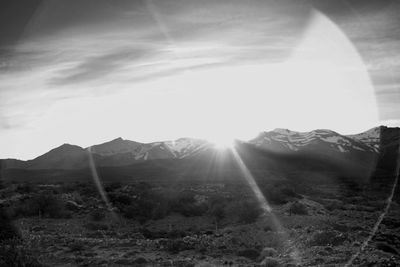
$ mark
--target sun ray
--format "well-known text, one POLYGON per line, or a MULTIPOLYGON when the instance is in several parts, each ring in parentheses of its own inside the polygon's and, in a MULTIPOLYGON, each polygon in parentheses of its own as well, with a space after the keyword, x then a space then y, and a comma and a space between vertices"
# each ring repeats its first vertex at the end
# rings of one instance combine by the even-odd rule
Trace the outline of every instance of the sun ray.
POLYGON ((294 245, 292 241, 282 225, 279 220, 272 211, 272 208, 269 203, 267 199, 261 191, 249 169, 246 166, 236 149, 233 146, 231 149, 233 157, 239 168, 243 176, 253 192, 261 207, 264 212, 264 215, 270 217, 274 226, 278 232, 283 234, 283 242, 287 249, 291 250, 290 255, 295 263, 298 264, 300 263, 300 254, 298 250, 294 245))

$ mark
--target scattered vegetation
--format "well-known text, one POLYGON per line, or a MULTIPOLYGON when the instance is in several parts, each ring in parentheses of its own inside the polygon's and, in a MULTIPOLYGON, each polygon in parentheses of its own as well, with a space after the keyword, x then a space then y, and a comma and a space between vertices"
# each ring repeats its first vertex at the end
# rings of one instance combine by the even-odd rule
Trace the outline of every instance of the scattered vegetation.
POLYGON ((265 258, 264 258, 260 265, 260 267, 277 267, 281 266, 281 265, 277 259, 271 257, 267 257, 265 258))
POLYGON ((33 253, 31 248, 19 239, 12 239, 10 240, 2 240, 0 243, 0 266, 17 267, 39 267, 43 266, 36 258, 33 253))
POLYGON ((19 234, 17 230, 12 223, 9 215, 5 209, 1 208, 0 209, 0 240, 5 240, 14 239, 19 237, 19 234))
POLYGON ((106 216, 105 212, 103 211, 105 210, 97 209, 93 211, 90 214, 90 216, 91 220, 95 221, 99 221, 103 220, 106 216))
POLYGON ((318 231, 312 234, 312 235, 309 241, 309 245, 312 246, 337 246, 343 244, 343 242, 347 240, 347 238, 345 234, 336 231, 326 230, 321 230, 323 231, 318 231))
POLYGON ((34 216, 54 218, 68 218, 72 215, 66 210, 64 201, 59 198, 53 194, 36 194, 29 198, 19 203, 13 208, 9 210, 13 218, 24 217, 29 217, 34 216))
MULTIPOLYGON (((342 199, 329 192, 325 194, 324 188, 315 189, 312 196, 306 195, 303 201, 297 187, 284 183, 280 185, 270 182, 260 186, 273 207, 274 212, 286 233, 277 229, 268 216, 261 216, 263 212, 253 195, 241 185, 224 185, 212 186, 201 184, 186 186, 180 184, 167 187, 140 183, 125 184, 115 183, 104 184, 104 188, 113 209, 112 214, 92 184, 78 182, 52 185, 10 184, 0 190, 0 196, 7 200, 0 203, 0 241, 0 266, 40 266, 40 262, 53 250, 65 261, 73 259, 72 264, 91 266, 123 264, 132 265, 146 264, 184 266, 194 263, 184 260, 198 254, 198 263, 216 260, 209 266, 230 265, 285 266, 291 262, 291 249, 285 241, 290 240, 302 248, 301 252, 311 256, 302 258, 303 265, 340 264, 344 255, 358 248, 366 233, 367 226, 361 227, 356 222, 361 218, 371 226, 375 222, 377 209, 384 202, 369 195, 355 194, 342 199), (107 258, 93 248, 96 241, 96 246, 107 252, 107 258), (158 256, 141 258, 143 251, 158 256), (14 219, 21 231, 17 231, 9 219, 14 219), (40 252, 30 245, 34 241, 40 252), (166 254, 173 262, 164 261, 166 254), (288 216, 288 211, 299 216, 288 216), (35 253, 41 257, 35 259, 35 253), (16 259, 13 265, 11 259, 16 259)), ((378 266, 383 262, 397 262, 400 248, 396 234, 399 216, 386 216, 376 237, 371 242, 371 249, 377 250, 384 259, 367 258, 359 260, 359 265, 374 264, 378 266), (393 232, 381 233, 393 228, 393 232)))
POLYGON ((305 204, 295 201, 297 202, 292 202, 289 206, 289 210, 290 214, 303 215, 308 215, 308 213, 307 206, 305 204))
POLYGON ((239 256, 245 257, 254 261, 258 259, 260 255, 260 252, 258 250, 254 249, 243 249, 238 251, 237 254, 239 256))
POLYGON ((242 202, 236 203, 236 204, 230 207, 230 213, 236 215, 238 222, 247 224, 255 222, 261 214, 262 212, 261 208, 260 208, 258 203, 253 201, 244 201, 242 202))

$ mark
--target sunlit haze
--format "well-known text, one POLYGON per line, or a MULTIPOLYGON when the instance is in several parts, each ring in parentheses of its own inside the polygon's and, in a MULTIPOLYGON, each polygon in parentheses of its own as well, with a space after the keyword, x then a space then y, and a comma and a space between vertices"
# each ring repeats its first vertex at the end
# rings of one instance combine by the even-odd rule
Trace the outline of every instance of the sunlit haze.
MULTIPOLYGON (((255 137, 259 132, 281 127, 301 132, 317 129, 331 129, 343 134, 358 133, 388 121, 397 122, 397 116, 389 117, 377 101, 375 85, 369 74, 370 67, 346 33, 325 14, 312 8, 306 9, 287 21, 273 21, 273 30, 261 13, 257 13, 258 4, 247 8, 239 4, 236 10, 239 21, 246 12, 254 12, 255 19, 249 19, 246 28, 235 28, 235 16, 217 19, 218 13, 207 13, 203 21, 201 17, 192 18, 200 24, 216 20, 224 27, 232 26, 229 31, 208 33, 206 29, 192 37, 187 29, 179 33, 173 25, 184 25, 189 15, 185 9, 173 20, 173 11, 156 1, 146 6, 147 10, 139 21, 138 28, 130 27, 124 19, 136 11, 126 11, 119 24, 105 23, 103 32, 89 23, 66 28, 54 37, 44 33, 28 35, 41 25, 32 25, 26 29, 27 35, 15 48, 15 58, 1 75, 1 97, 0 158, 30 159, 64 143, 75 144, 84 147, 108 141, 119 137, 140 142, 172 140, 182 137, 204 138, 222 147, 229 147, 234 139, 246 140, 255 137), (237 37, 246 32, 256 32, 259 39, 246 41, 237 37), (155 33, 162 36, 154 42, 147 38, 155 33), (33 57, 28 51, 40 51, 33 57), (40 52, 49 60, 39 59, 40 52), (239 40, 241 45, 229 45, 239 40), (112 32, 113 26, 122 31, 112 32)), ((37 18, 45 17, 47 8, 43 8, 37 18)), ((284 15, 283 9, 275 3, 275 8, 284 15)))

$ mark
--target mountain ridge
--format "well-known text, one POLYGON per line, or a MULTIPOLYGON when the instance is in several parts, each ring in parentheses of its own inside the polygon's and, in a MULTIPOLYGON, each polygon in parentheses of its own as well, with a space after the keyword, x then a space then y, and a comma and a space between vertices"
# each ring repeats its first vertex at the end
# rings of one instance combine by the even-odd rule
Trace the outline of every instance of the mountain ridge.
MULTIPOLYGON (((22 161, 14 159, 2 159, 4 169, 14 168, 21 169, 79 169, 88 166, 88 153, 90 153, 98 166, 122 166, 132 164, 136 162, 163 159, 172 159, 177 160, 195 156, 197 154, 217 150, 216 145, 204 139, 188 138, 180 138, 176 140, 144 143, 128 140, 119 137, 110 141, 84 148, 70 144, 64 144, 51 150, 46 153, 28 161, 22 161)), ((342 135, 334 131, 326 129, 319 129, 308 132, 298 132, 280 128, 262 132, 256 137, 246 142, 240 141, 259 148, 280 153, 316 153, 323 156, 346 154, 356 155, 356 157, 372 157, 379 154, 380 144, 380 135, 383 129, 400 129, 378 126, 361 133, 353 135, 342 135)))

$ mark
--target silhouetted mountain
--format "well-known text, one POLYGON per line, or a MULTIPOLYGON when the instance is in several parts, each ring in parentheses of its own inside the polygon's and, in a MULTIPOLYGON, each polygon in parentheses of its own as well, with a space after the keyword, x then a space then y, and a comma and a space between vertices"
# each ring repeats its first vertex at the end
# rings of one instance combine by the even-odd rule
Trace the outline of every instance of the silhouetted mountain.
POLYGON ((76 169, 83 168, 88 166, 88 158, 87 151, 80 147, 75 145, 64 144, 32 160, 26 162, 28 169, 76 169))
MULTIPOLYGON (((87 148, 65 144, 29 161, 21 161, 9 159, 2 161, 4 175, 9 179, 29 177, 31 179, 38 177, 52 179, 90 178, 89 157, 92 157, 100 174, 103 179, 168 179, 219 180, 234 179, 242 175, 233 151, 228 149, 224 150, 218 149, 212 144, 204 140, 184 138, 173 141, 157 142, 145 144, 120 138, 87 148)), ((377 165, 380 170, 393 170, 397 163, 397 156, 399 145, 399 128, 378 127, 361 134, 345 136, 329 130, 317 130, 306 133, 302 133, 279 129, 263 133, 248 142, 236 141, 235 150, 245 165, 256 179, 261 180, 267 177, 283 177, 293 179, 306 179, 315 180, 354 179, 358 181, 369 179, 374 172, 377 165)))
POLYGON ((108 142, 97 145, 91 146, 90 149, 91 152, 94 153, 104 156, 113 155, 123 153, 130 153, 135 154, 139 152, 143 144, 136 142, 128 140, 124 140, 120 137, 118 138, 108 142))
POLYGON ((276 129, 272 131, 260 133, 256 138, 249 141, 251 143, 257 146, 280 152, 304 151, 305 150, 325 152, 331 153, 332 151, 345 152, 353 152, 357 150, 365 152, 378 152, 378 145, 369 140, 379 140, 379 132, 378 127, 358 135, 348 136, 341 135, 331 130, 316 130, 309 132, 296 132, 285 129, 276 129))
POLYGON ((383 126, 379 128, 380 132, 380 136, 379 143, 380 151, 378 159, 377 168, 377 172, 382 175, 387 175, 391 176, 397 172, 399 166, 400 136, 400 128, 391 128, 383 126))

